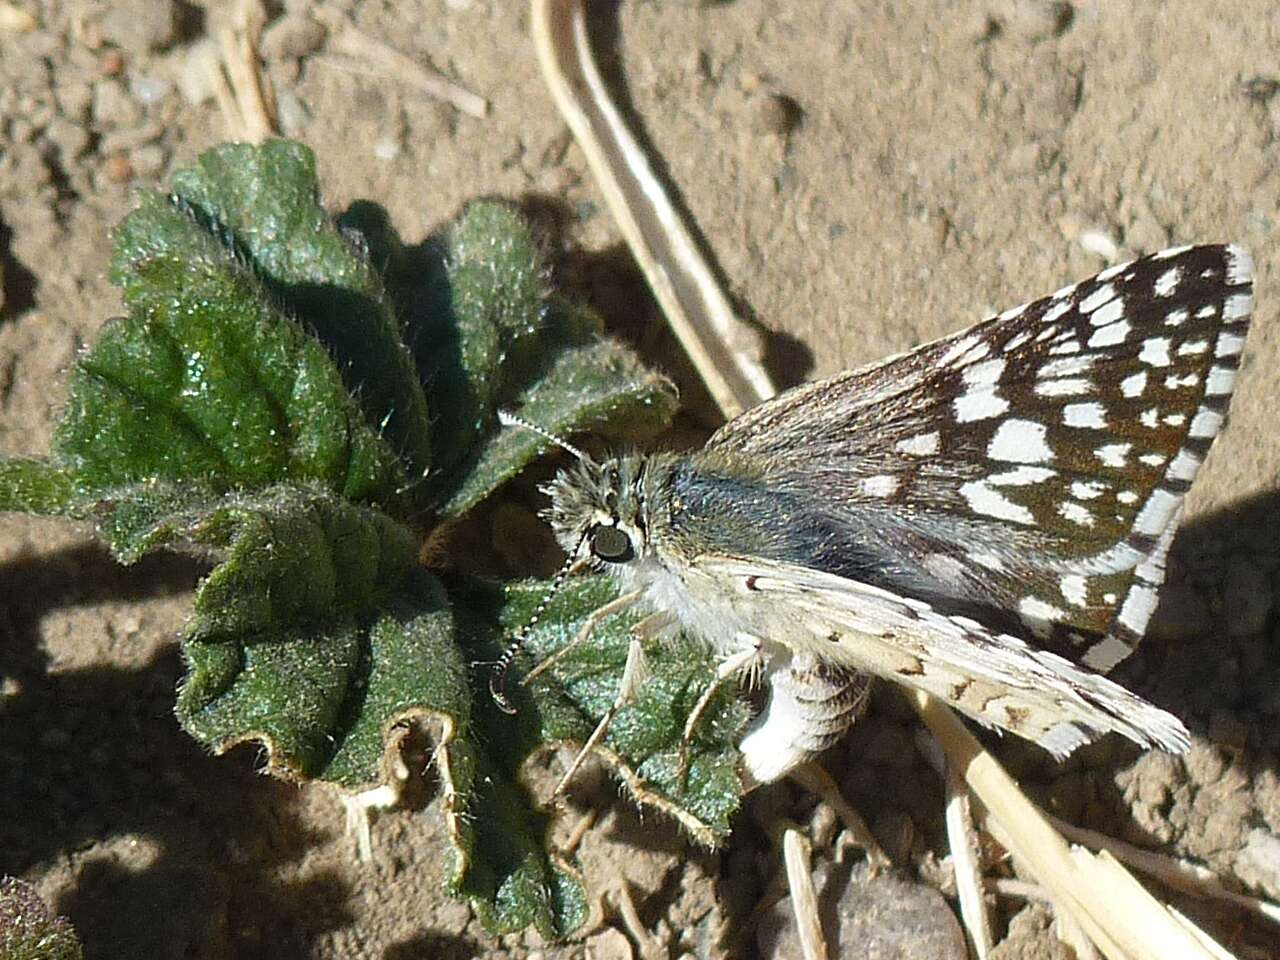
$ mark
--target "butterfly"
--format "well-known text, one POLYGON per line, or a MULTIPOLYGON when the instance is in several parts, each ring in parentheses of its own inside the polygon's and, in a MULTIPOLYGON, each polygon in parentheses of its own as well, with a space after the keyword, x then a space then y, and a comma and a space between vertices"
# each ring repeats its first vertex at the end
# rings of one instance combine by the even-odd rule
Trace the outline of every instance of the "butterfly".
MULTIPOLYGON (((1183 753, 1191 742, 1182 722, 1102 675, 1133 651, 1152 616, 1183 499, 1224 420, 1252 313, 1252 261, 1238 246, 1206 245, 1171 249, 1127 263, 896 357, 785 392, 726 423, 695 453, 629 454, 599 461, 584 454, 550 484, 548 518, 572 565, 600 568, 617 577, 623 596, 655 611, 658 627, 677 627, 714 650, 723 679, 753 669, 770 681, 770 698, 741 743, 745 775, 756 782, 774 780, 838 737, 859 712, 872 676, 925 691, 980 723, 1034 741, 1059 758, 1106 732, 1116 732, 1141 745, 1183 753)), ((499 703, 515 646, 501 662, 493 687, 499 703)))

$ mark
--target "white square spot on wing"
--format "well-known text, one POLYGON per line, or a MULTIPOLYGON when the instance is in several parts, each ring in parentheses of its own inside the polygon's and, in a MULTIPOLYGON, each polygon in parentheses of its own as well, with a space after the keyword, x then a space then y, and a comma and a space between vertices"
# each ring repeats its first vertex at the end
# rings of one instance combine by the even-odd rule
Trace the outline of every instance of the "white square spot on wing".
POLYGON ((1157 297, 1168 297, 1173 295, 1181 281, 1183 271, 1181 266, 1174 266, 1160 275, 1157 279, 1154 286, 1154 292, 1157 297))
POLYGON ((1008 410, 1009 402, 1001 397, 992 388, 982 387, 970 391, 956 398, 953 403, 956 420, 961 423, 966 423, 1000 416, 1008 410))
POLYGON ((1132 443, 1123 442, 1103 445, 1095 451, 1095 456, 1107 466, 1122 468, 1126 466, 1128 454, 1132 448, 1132 443))
POLYGON ((1202 407, 1193 419, 1189 432, 1190 437, 1203 438, 1211 438, 1216 436, 1222 421, 1221 415, 1215 411, 1202 407))
POLYGON ((974 481, 961 485, 959 492, 974 512, 999 519, 1031 526, 1035 523, 1034 517, 1027 508, 1009 500, 1001 493, 982 481, 974 481))
POLYGON ((1115 290, 1113 284, 1105 283, 1087 297, 1080 301, 1078 310, 1082 313, 1091 313, 1115 298, 1115 290))
POLYGON ((1070 501, 1063 501, 1058 504, 1058 513, 1064 518, 1081 526, 1088 527, 1094 526, 1095 522, 1094 516, 1090 510, 1080 504, 1070 501))
POLYGON ((1090 324, 1096 327, 1106 326, 1122 318, 1124 314, 1124 303, 1122 299, 1116 298, 1106 303, 1092 312, 1090 316, 1090 324))
POLYGON ((1063 418, 1065 426, 1090 429, 1102 429, 1106 427, 1106 410, 1103 404, 1098 402, 1066 404, 1063 409, 1063 418))
POLYGON ((936 455, 940 449, 940 434, 936 431, 922 434, 899 441, 895 446, 898 451, 905 454, 915 456, 929 456, 936 455))
POLYGON ((1054 458, 1053 452, 1046 442, 1047 429, 1044 424, 1014 417, 1001 423, 989 444, 987 453, 990 458, 1001 461, 1032 464, 1051 462, 1054 458))
POLYGON ((1122 318, 1110 324, 1097 329, 1089 339, 1088 344, 1089 348, 1097 348, 1117 345, 1125 342, 1132 328, 1127 321, 1122 318))
POLYGON ((1125 378, 1121 382, 1121 391, 1123 396, 1130 399, 1140 397, 1146 388, 1148 376, 1145 371, 1140 371, 1125 378))
POLYGON ((1162 337, 1152 337, 1143 341, 1142 347, 1138 359, 1149 367, 1167 367, 1171 362, 1169 353, 1170 339, 1162 337))

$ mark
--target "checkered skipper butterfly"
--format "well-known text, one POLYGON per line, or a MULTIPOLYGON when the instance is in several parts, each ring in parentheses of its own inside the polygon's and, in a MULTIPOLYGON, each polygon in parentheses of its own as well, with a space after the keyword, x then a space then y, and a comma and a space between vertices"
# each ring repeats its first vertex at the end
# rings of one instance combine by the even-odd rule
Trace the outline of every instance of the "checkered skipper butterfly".
POLYGON ((769 703, 742 741, 745 769, 757 781, 776 779, 851 723, 871 675, 925 690, 976 720, 1035 741, 1059 757, 1107 731, 1172 751, 1185 751, 1190 741, 1182 722, 1101 676, 1131 652, 1150 619, 1184 495, 1218 431, 1231 394, 1252 308, 1250 257, 1235 246, 1175 248, 1122 265, 900 356, 784 393, 727 423, 695 454, 627 455, 597 463, 586 456, 551 484, 549 519, 571 559, 609 570, 634 597, 715 649, 725 676, 751 665, 775 679, 769 703), (835 718, 806 712, 814 683, 850 692, 835 718))

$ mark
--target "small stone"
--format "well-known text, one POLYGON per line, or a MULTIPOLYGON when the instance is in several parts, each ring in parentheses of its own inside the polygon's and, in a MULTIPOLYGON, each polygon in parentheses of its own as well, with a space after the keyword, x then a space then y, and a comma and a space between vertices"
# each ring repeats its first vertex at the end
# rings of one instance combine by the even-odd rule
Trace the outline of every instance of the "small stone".
POLYGON ((803 119, 803 111, 797 102, 791 98, 781 94, 768 93, 755 99, 752 110, 752 127, 755 132, 766 135, 785 136, 793 131, 803 119))
POLYGON ((1228 636, 1239 637, 1262 633, 1265 629, 1272 604, 1272 594, 1270 578, 1255 558, 1243 555, 1233 555, 1227 562, 1224 578, 1223 605, 1228 636))
POLYGON ((1075 15, 1072 4, 1063 0, 1005 0, 994 5, 991 15, 1004 31, 1021 39, 1034 42, 1051 39, 1064 33, 1070 26, 1075 15))
POLYGON ((165 77, 152 74, 139 74, 129 77, 129 91, 134 100, 145 107, 161 102, 173 89, 173 83, 165 77))
POLYGON ((607 927, 599 932, 587 938, 584 945, 586 957, 590 960, 633 960, 634 952, 630 942, 622 932, 612 927, 607 927))
POLYGON ((71 80, 61 84, 54 89, 54 97, 59 111, 65 118, 78 122, 88 118, 92 102, 92 88, 87 82, 71 80))
POLYGON ((131 152, 130 157, 134 175, 141 179, 156 179, 164 172, 168 161, 168 153, 161 145, 152 143, 140 146, 131 152))
POLYGON ((44 132, 44 138, 56 151, 59 157, 64 163, 82 156, 89 148, 90 138, 88 132, 80 125, 72 122, 64 117, 59 116, 54 118, 44 132))
POLYGON ((178 10, 172 0, 131 0, 105 5, 107 8, 100 21, 103 38, 134 55, 139 56, 169 47, 175 42, 178 10))
POLYGON ((1274 899, 1280 898, 1280 838, 1263 828, 1259 827, 1249 831, 1244 847, 1237 854, 1233 866, 1235 874, 1243 881, 1274 899))
POLYGON ((327 31, 323 25, 307 16, 289 12, 273 22, 264 30, 259 48, 260 55, 268 62, 300 59, 316 52, 323 46, 327 37, 327 31))
POLYGON ((143 112, 139 104, 129 96, 124 85, 117 80, 104 80, 95 84, 93 90, 92 115, 94 124, 99 130, 115 128, 129 128, 138 126, 142 122, 143 112))
POLYGON ((282 134, 292 137, 296 136, 310 124, 312 117, 306 103, 302 100, 291 90, 285 88, 278 91, 277 98, 277 114, 282 134))
POLYGON ((104 75, 113 77, 118 76, 123 72, 125 64, 125 59, 123 54, 120 50, 113 48, 104 51, 100 62, 101 70, 104 75))
MULTIPOLYGON (((885 874, 869 879, 865 862, 856 865, 823 863, 814 870, 821 924, 829 946, 838 945, 851 957, 855 951, 860 960, 899 960, 907 957, 934 960, 963 960, 968 956, 964 933, 945 899, 933 888, 885 874)), ((778 902, 762 917, 757 932, 758 955, 765 960, 777 960, 802 956, 791 899, 787 897, 778 902)))
POLYGON ((1034 173, 1040 165, 1041 153, 1040 144, 1034 141, 1029 141, 1013 148, 1008 154, 1007 165, 1011 173, 1023 175, 1034 173))
POLYGON ((117 152, 107 157, 103 164, 103 172, 109 181, 117 183, 125 183, 133 178, 133 167, 128 154, 123 152, 117 152))
POLYGON ((1192 783, 1203 786, 1215 783, 1221 779, 1226 768, 1226 761, 1221 752, 1215 745, 1198 740, 1193 742, 1191 749, 1184 758, 1187 773, 1192 783))

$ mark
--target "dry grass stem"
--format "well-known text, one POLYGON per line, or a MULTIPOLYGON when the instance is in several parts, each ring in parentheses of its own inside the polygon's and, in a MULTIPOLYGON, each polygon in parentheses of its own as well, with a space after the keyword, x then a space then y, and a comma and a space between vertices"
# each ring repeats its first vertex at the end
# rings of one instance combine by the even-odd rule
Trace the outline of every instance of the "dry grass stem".
POLYGON ((557 105, 579 143, 612 214, 678 338, 723 415, 729 419, 774 395, 776 389, 762 363, 763 342, 759 332, 741 320, 734 312, 699 247, 608 94, 590 51, 582 0, 532 0, 532 29, 539 62, 557 105))
POLYGON ((317 58, 317 62, 352 72, 395 81, 450 104, 463 113, 479 118, 487 116, 489 104, 486 99, 454 83, 442 74, 347 24, 343 26, 332 35, 328 45, 330 51, 350 57, 349 62, 331 58, 317 58))
POLYGON ((807 839, 798 829, 788 828, 783 833, 784 862, 794 915, 796 920, 801 947, 805 960, 827 960, 828 954, 825 938, 823 934, 811 866, 811 849, 807 839))
POLYGON ((1238 893, 1225 888, 1217 874, 1205 867, 1182 859, 1140 848, 1125 842, 1088 829, 1076 826, 1046 815, 1047 819, 1066 837, 1072 841, 1096 850, 1106 850, 1118 860, 1155 878, 1170 887, 1198 897, 1208 897, 1231 903, 1274 924, 1280 925, 1280 905, 1267 900, 1238 893))
POLYGON ((950 846, 961 916, 974 954, 979 960, 986 960, 993 946, 991 926, 983 890, 977 834, 973 824, 969 797, 963 780, 955 770, 949 768, 945 783, 947 793, 945 819, 950 846))
POLYGON ((1209 952, 1109 854, 1094 855, 1082 848, 1071 848, 989 754, 985 752, 951 709, 922 693, 913 693, 913 702, 947 753, 950 762, 990 813, 990 830, 1051 894, 1058 913, 1069 913, 1108 960, 1164 960, 1173 956, 1187 960, 1214 960, 1209 952))

